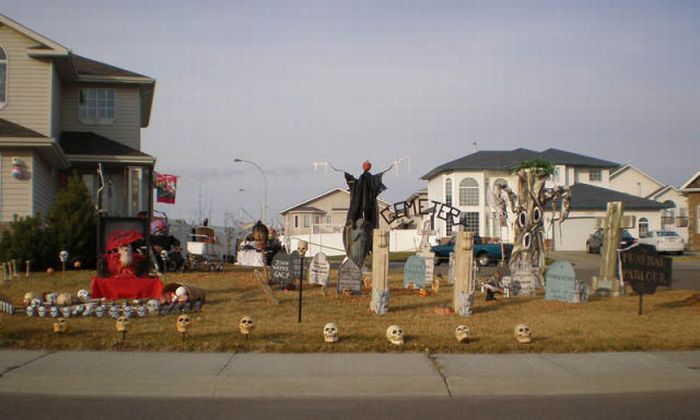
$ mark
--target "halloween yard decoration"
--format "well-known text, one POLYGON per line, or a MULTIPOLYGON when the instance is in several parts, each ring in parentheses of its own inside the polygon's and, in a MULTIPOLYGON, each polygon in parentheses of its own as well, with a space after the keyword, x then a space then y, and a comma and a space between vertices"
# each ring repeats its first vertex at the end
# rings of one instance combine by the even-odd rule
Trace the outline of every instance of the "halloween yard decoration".
POLYGON ((517 324, 514 329, 515 339, 521 344, 528 344, 532 342, 532 337, 530 327, 526 324, 517 324))
POLYGON ((455 332, 455 336, 458 342, 461 343, 466 343, 469 341, 471 333, 470 334, 470 329, 468 326, 464 325, 459 325, 458 327, 457 325, 455 332))
POLYGON ((126 316, 121 316, 116 320, 115 325, 115 327, 117 332, 121 333, 121 339, 122 341, 126 340, 126 335, 129 328, 130 322, 129 318, 126 316))
POLYGON ((66 319, 61 317, 61 318, 56 319, 53 324, 53 332, 58 334, 61 335, 66 332, 67 328, 67 326, 66 319))
POLYGON ((375 313, 379 315, 387 313, 389 309, 389 288, 388 275, 389 261, 388 257, 389 251, 389 232, 386 230, 375 229, 373 232, 374 238, 373 242, 372 269, 372 294, 370 302, 370 309, 375 313))
POLYGON ((388 341, 392 344, 397 345, 404 345, 404 332, 402 328, 397 325, 392 325, 387 328, 386 333, 386 337, 388 341))
POLYGON ((515 217, 514 226, 515 236, 513 249, 509 264, 513 285, 513 294, 519 296, 531 296, 535 294, 535 289, 542 286, 546 267, 545 262, 544 233, 544 213, 547 205, 551 203, 552 208, 559 206, 558 222, 560 226, 568 217, 571 199, 570 190, 566 187, 545 188, 545 183, 554 170, 550 163, 538 160, 524 162, 515 169, 514 173, 517 178, 518 187, 517 194, 512 191, 505 182, 496 182, 494 186, 495 201, 499 216, 502 220, 506 218, 508 202, 515 217))
POLYGON ((176 322, 176 330, 181 334, 183 345, 185 342, 185 337, 187 333, 191 323, 190 318, 188 314, 180 314, 176 322))
POLYGON ((324 340, 327 343, 335 343, 339 340, 339 336, 337 324, 333 322, 325 324, 323 332, 324 340))
POLYGON ((195 312, 199 311, 206 300, 206 294, 203 289, 191 286, 181 283, 174 282, 168 284, 163 287, 159 302, 162 307, 161 313, 167 314, 170 313, 179 313, 186 308, 192 308, 195 312))
POLYGON ((246 340, 247 340, 252 331, 255 327, 255 324, 253 319, 249 316, 245 316, 240 319, 239 324, 239 330, 241 334, 245 336, 246 340))

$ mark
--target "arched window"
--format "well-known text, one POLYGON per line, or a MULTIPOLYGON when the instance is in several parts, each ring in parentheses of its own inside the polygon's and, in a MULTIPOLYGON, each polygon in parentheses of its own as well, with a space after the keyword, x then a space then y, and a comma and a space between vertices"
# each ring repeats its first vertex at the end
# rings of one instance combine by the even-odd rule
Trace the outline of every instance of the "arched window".
POLYGON ((676 203, 670 200, 667 200, 663 203, 672 207, 664 209, 661 221, 661 226, 671 225, 675 225, 675 211, 676 203))
POLYGON ((649 227, 648 219, 643 217, 641 218, 640 218, 638 223, 639 237, 645 237, 648 235, 649 227))
MULTIPOLYGON (((445 202, 448 206, 452 206, 452 179, 449 178, 445 180, 445 202)), ((446 225, 446 236, 451 236, 453 223, 451 219, 452 218, 448 218, 446 225)))
POLYGON ((479 206, 479 185, 477 181, 473 178, 465 178, 460 182, 459 187, 459 206, 479 206))
POLYGON ((0 108, 4 106, 6 102, 7 92, 7 56, 3 48, 0 45, 0 108))

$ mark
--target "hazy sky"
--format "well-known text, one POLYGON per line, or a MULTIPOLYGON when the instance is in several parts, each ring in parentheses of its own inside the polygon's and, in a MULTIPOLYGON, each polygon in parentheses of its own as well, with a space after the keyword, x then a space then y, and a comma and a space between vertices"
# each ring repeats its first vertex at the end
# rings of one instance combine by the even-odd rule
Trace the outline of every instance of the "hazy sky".
POLYGON ((154 77, 158 81, 150 126, 142 131, 142 149, 158 158, 157 171, 181 175, 176 206, 158 205, 172 216, 194 219, 201 207, 219 224, 226 212, 239 216, 241 206, 257 217, 263 187, 258 171, 252 166, 232 163, 235 156, 259 163, 268 175, 270 215, 334 187, 343 186, 342 174, 314 172, 312 161, 326 160, 359 176, 362 161, 369 158, 377 168, 386 167, 397 157, 410 156, 410 165, 384 179, 388 189, 381 197, 395 202, 426 185, 417 178, 437 165, 473 152, 473 141, 483 150, 507 150, 519 147, 541 150, 554 147, 636 166, 665 183, 680 185, 700 167, 700 1, 578 1, 574 2, 488 1, 114 1, 0 0, 0 12, 71 49, 76 53, 154 77))

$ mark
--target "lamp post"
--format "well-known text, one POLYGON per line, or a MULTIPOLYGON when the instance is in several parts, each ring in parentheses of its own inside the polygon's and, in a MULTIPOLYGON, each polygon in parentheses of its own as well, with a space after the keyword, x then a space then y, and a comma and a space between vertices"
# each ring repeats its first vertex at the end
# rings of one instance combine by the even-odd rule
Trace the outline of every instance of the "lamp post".
POLYGON ((249 160, 235 158, 233 162, 240 163, 248 163, 254 166, 259 170, 263 177, 264 184, 263 195, 262 220, 264 224, 267 224, 267 220, 266 216, 267 210, 267 180, 266 175, 262 168, 256 163, 249 160))
POLYGON ((259 205, 261 210, 259 217, 262 219, 263 218, 263 214, 262 210, 263 208, 263 204, 258 195, 254 193, 251 191, 246 190, 242 188, 241 188, 237 191, 241 193, 246 192, 247 192, 254 196, 258 202, 259 205))

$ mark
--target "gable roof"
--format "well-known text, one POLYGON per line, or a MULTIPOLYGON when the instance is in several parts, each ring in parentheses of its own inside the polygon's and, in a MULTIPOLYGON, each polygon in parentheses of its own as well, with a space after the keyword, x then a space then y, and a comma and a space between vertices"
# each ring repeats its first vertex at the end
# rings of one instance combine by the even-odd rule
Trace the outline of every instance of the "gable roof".
POLYGON ((20 138, 37 137, 43 138, 47 138, 47 136, 25 127, 2 118, 0 118, 0 137, 20 138))
POLYGON ((616 201, 622 201, 624 206, 625 210, 659 210, 671 207, 667 204, 633 195, 612 190, 587 184, 579 183, 570 187, 571 195, 571 210, 607 210, 607 202, 616 201))
POLYGON ((685 183, 680 187, 680 190, 684 192, 695 192, 700 191, 700 187, 692 187, 690 186, 696 182, 696 181, 700 181, 700 171, 698 171, 685 183))
MULTIPOLYGON (((312 206, 307 205, 317 200, 337 192, 341 192, 346 194, 350 197, 350 193, 347 189, 337 188, 332 189, 310 199, 306 200, 286 209, 282 210, 279 214, 283 215, 293 210, 302 211, 311 211, 308 209, 313 209, 320 212, 321 210, 317 208, 312 206)), ((386 206, 390 205, 389 203, 383 200, 378 198, 377 201, 382 204, 386 206)))
POLYGON ((59 142, 61 147, 69 157, 70 160, 74 160, 79 156, 89 160, 92 158, 98 160, 125 160, 134 159, 144 161, 155 161, 154 157, 145 153, 122 144, 92 132, 74 132, 68 131, 62 132, 59 142))
POLYGON ((667 185, 659 181, 653 177, 631 164, 626 164, 610 174, 610 180, 620 175, 628 170, 633 170, 637 172, 643 176, 647 178, 659 186, 660 189, 665 187, 667 185))
POLYGON ((4 15, 0 14, 0 24, 5 25, 41 44, 31 49, 33 53, 46 56, 53 55, 67 55, 71 50, 30 29, 4 15))
POLYGON ((604 168, 616 168, 620 165, 617 163, 557 149, 552 148, 539 152, 523 148, 519 148, 509 151, 479 151, 436 167, 420 178, 427 181, 440 173, 457 170, 495 170, 508 171, 521 162, 537 158, 545 160, 553 164, 561 164, 569 166, 604 168))
POLYGON ((85 57, 75 54, 71 54, 74 67, 78 75, 85 76, 121 77, 144 78, 151 79, 147 76, 104 63, 85 57))

